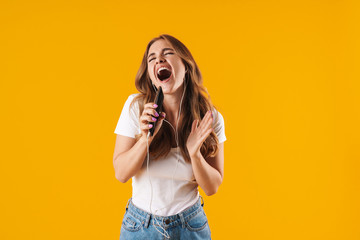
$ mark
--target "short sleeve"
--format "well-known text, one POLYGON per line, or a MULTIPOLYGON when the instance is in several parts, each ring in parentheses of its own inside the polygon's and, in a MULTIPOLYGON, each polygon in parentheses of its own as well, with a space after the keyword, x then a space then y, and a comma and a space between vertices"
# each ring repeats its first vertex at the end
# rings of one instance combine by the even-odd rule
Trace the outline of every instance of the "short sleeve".
POLYGON ((225 141, 226 139, 225 132, 225 128, 224 119, 220 112, 218 112, 215 108, 214 111, 214 121, 217 121, 213 123, 213 127, 214 131, 216 134, 218 138, 219 143, 221 143, 225 141))
POLYGON ((116 127, 114 133, 125 136, 133 138, 135 138, 135 135, 141 133, 139 122, 139 110, 138 103, 135 103, 130 106, 131 103, 137 94, 133 94, 129 96, 124 105, 116 127))

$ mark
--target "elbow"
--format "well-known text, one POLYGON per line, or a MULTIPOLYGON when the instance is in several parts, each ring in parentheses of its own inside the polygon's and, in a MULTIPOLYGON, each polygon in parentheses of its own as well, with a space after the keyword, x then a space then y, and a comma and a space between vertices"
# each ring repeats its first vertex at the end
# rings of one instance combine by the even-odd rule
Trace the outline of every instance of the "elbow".
POLYGON ((203 189, 205 194, 208 196, 215 195, 213 194, 217 193, 218 190, 222 182, 222 178, 221 181, 217 184, 216 185, 209 188, 205 190, 206 189, 203 189))
POLYGON ((129 179, 129 178, 123 175, 115 174, 115 178, 122 183, 126 183, 129 179))
POLYGON ((217 192, 218 188, 219 187, 215 187, 211 189, 207 189, 206 192, 204 189, 204 191, 207 196, 211 196, 215 194, 217 192))
POLYGON ((211 196, 214 195, 217 191, 218 190, 213 190, 211 191, 204 191, 207 196, 211 196))
POLYGON ((115 178, 122 183, 126 183, 129 179, 129 178, 124 171, 122 171, 118 168, 120 167, 116 165, 115 160, 115 158, 113 161, 115 173, 115 178))

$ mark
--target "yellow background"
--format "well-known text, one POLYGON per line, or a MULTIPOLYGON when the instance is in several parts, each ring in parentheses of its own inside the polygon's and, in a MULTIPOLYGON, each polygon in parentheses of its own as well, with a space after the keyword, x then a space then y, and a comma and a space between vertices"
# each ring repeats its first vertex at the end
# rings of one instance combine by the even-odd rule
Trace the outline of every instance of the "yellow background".
POLYGON ((360 146, 359 21, 360 11, 359 1, 262 1, 258 0, 236 1, 73 1, 19 1, 1 0, 0 5, 0 60, 1 154, 0 178, 1 182, 0 239, 118 239, 126 203, 131 194, 131 182, 123 184, 115 179, 112 161, 115 139, 114 130, 127 96, 135 92, 134 79, 148 41, 162 33, 174 35, 189 48, 200 68, 207 88, 215 105, 224 116, 227 140, 225 144, 225 178, 217 194, 207 197, 203 194, 213 239, 274 240, 334 240, 360 240, 360 146))

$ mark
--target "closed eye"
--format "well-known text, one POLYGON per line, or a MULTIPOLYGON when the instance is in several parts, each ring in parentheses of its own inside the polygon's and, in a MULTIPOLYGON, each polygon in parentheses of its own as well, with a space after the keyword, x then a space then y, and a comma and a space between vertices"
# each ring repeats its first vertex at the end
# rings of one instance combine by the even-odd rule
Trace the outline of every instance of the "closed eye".
MULTIPOLYGON (((171 52, 167 52, 169 53, 165 53, 164 55, 170 54, 174 54, 171 52)), ((148 61, 150 62, 156 58, 152 58, 148 61)))

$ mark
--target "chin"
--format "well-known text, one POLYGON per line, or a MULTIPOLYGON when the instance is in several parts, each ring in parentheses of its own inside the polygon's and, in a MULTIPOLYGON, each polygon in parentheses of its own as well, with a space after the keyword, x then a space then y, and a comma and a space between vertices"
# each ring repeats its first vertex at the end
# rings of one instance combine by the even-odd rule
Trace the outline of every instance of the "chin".
POLYGON ((179 88, 182 89, 182 85, 180 83, 180 86, 177 86, 176 82, 172 79, 169 79, 169 80, 162 82, 161 83, 160 85, 159 83, 159 88, 161 85, 164 94, 174 94, 179 88))
POLYGON ((174 92, 172 88, 169 86, 162 86, 160 85, 162 88, 164 94, 172 94, 174 92))

